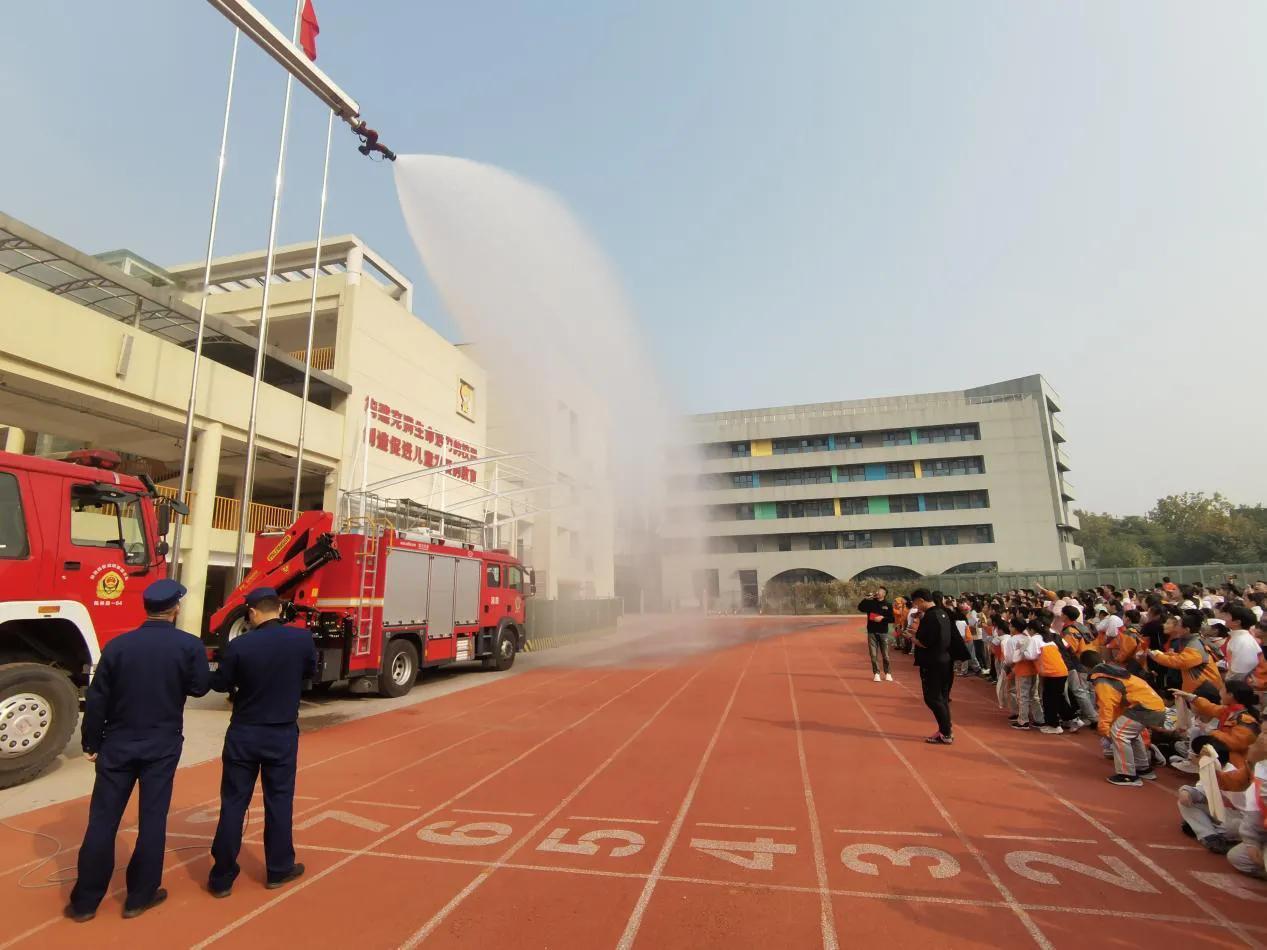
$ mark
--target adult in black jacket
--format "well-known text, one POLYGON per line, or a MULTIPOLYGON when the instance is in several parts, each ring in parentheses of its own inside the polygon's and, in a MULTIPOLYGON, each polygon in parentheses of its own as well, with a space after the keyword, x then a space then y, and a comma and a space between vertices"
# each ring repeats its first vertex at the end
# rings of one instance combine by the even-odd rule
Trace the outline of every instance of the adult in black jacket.
POLYGON ((893 606, 888 600, 886 587, 878 587, 871 596, 858 603, 857 610, 866 616, 866 626, 868 637, 868 645, 874 680, 879 683, 881 676, 881 659, 885 681, 892 681, 889 653, 889 630, 894 621, 893 606))
POLYGON ((108 889, 114 868, 116 831, 133 789, 139 783, 138 836, 126 873, 127 895, 122 916, 131 918, 162 902, 168 894, 161 888, 167 819, 174 777, 183 745, 183 713, 186 697, 207 694, 210 674, 202 641, 174 626, 186 588, 171 579, 152 582, 142 594, 148 618, 138 629, 114 638, 103 650, 87 694, 81 731, 83 752, 97 767, 87 827, 78 857, 78 876, 64 915, 80 923, 91 919, 108 889))
POLYGON ((232 694, 234 706, 222 756, 221 812, 211 851, 215 862, 209 876, 209 889, 215 897, 228 897, 239 871, 238 861, 244 821, 258 775, 262 782, 265 812, 264 839, 268 888, 276 888, 303 875, 304 866, 295 862, 292 822, 298 743, 298 709, 304 681, 316 675, 316 653, 309 631, 285 625, 280 621, 280 599, 273 588, 258 588, 247 595, 248 619, 253 629, 228 643, 212 679, 212 689, 232 694))
POLYGON ((953 679, 952 638, 959 637, 951 614, 941 603, 941 599, 924 588, 912 592, 912 601, 920 612, 920 623, 915 635, 914 661, 919 670, 924 701, 935 717, 939 731, 925 740, 932 744, 953 744, 949 696, 953 679))

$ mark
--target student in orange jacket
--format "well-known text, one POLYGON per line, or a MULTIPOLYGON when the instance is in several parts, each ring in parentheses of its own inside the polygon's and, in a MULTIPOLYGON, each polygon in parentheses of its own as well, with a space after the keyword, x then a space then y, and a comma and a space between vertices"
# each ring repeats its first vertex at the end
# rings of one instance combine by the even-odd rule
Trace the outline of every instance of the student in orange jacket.
POLYGON ((1088 650, 1079 659, 1088 671, 1096 696, 1099 713, 1098 731, 1100 735, 1109 739, 1116 772, 1107 779, 1111 784, 1129 787, 1139 787, 1143 781, 1156 779, 1143 737, 1145 730, 1163 725, 1165 720, 1165 703, 1146 681, 1120 667, 1100 662, 1100 655, 1088 650))
POLYGON ((1172 617, 1167 620, 1164 628, 1167 639, 1166 651, 1154 650, 1149 654, 1153 664, 1160 667, 1180 670, 1182 679, 1181 690, 1192 694, 1201 683, 1208 682, 1222 690, 1223 678, 1218 668, 1216 660, 1202 642, 1199 634, 1203 621, 1201 614, 1195 611, 1189 611, 1178 617, 1172 617))
POLYGON ((1076 719, 1066 696, 1069 670, 1062 654, 1056 635, 1040 621, 1031 622, 1030 629, 1044 639, 1036 664, 1041 683, 1042 707, 1045 719, 1040 730, 1043 734, 1058 735, 1067 730, 1075 733, 1082 724, 1076 719))

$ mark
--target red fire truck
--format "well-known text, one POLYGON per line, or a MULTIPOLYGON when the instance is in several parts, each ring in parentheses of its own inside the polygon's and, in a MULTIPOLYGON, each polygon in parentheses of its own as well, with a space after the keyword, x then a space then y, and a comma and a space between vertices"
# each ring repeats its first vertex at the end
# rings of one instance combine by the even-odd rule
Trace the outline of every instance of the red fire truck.
POLYGON ((245 629, 245 596, 258 586, 274 587, 285 601, 285 620, 308 627, 318 650, 319 670, 312 686, 319 691, 340 680, 349 680, 351 692, 401 696, 413 687, 420 669, 479 659, 486 669, 508 670, 526 641, 525 599, 533 593, 532 573, 506 550, 483 550, 474 539, 483 532, 483 523, 448 517, 407 500, 383 502, 372 497, 344 496, 346 514, 336 532, 334 514, 322 511, 305 512, 286 531, 257 534, 251 570, 210 620, 212 655, 245 629))
POLYGON ((84 451, 59 461, 0 452, 0 789, 16 785, 36 775, 62 750, 75 728, 79 710, 79 689, 85 686, 106 642, 145 620, 142 592, 150 582, 167 576, 167 530, 173 510, 186 514, 186 508, 160 496, 151 479, 118 473, 119 457, 113 453, 84 451))

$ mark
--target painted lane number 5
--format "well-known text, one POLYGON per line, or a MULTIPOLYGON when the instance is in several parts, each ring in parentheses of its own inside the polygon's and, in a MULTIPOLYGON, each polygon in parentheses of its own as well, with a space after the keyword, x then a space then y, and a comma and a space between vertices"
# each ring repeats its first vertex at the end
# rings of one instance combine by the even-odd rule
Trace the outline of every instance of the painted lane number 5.
POLYGON ((646 843, 643 836, 635 832, 619 829, 602 829, 581 834, 577 839, 577 843, 568 843, 564 840, 569 833, 570 828, 562 827, 551 831, 546 838, 537 845, 537 851, 584 855, 596 855, 600 850, 599 841, 610 840, 625 842, 612 847, 610 857, 627 857, 639 853, 646 843))

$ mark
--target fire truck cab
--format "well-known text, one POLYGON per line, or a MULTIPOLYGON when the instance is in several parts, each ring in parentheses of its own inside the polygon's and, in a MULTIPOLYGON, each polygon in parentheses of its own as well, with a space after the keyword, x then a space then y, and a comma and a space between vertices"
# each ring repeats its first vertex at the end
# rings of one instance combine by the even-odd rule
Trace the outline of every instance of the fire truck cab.
POLYGON ((106 642, 145 620, 142 592, 150 582, 167 576, 167 544, 164 540, 173 510, 184 512, 185 508, 159 495, 151 479, 118 473, 119 457, 106 451, 73 452, 66 462, 0 452, 0 789, 34 778, 61 750, 74 732, 79 712, 79 692, 86 684, 106 642))
POLYGON ((256 538, 252 568, 209 622, 212 656, 246 629, 245 595, 261 585, 275 588, 284 600, 284 620, 311 630, 320 660, 315 690, 348 679, 352 692, 399 696, 411 690, 421 669, 480 659, 486 669, 508 670, 526 643, 526 600, 533 592, 532 573, 506 550, 484 550, 472 539, 484 525, 450 518, 406 501, 382 503, 374 499, 367 514, 343 517, 336 531, 334 514, 322 511, 304 512, 286 532, 260 533, 256 538))

